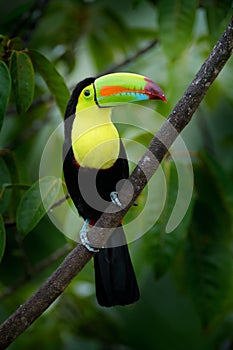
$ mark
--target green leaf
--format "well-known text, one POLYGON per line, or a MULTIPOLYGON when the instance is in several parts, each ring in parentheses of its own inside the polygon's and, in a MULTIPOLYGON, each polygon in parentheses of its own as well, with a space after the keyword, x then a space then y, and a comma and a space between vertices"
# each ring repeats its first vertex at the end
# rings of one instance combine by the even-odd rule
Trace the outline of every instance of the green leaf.
MULTIPOLYGON (((214 332, 210 332, 209 337, 209 343, 212 345, 208 348, 210 349, 224 349, 225 345, 225 344, 229 344, 229 340, 232 339, 233 329, 233 316, 232 309, 233 308, 229 309, 227 314, 220 324, 218 324, 216 329, 214 332)), ((229 346, 228 349, 230 350, 229 346)))
POLYGON ((23 42, 21 38, 19 37, 15 37, 11 39, 9 39, 8 44, 8 46, 9 50, 13 51, 14 50, 18 51, 23 49, 23 42))
POLYGON ((206 15, 209 32, 210 38, 211 39, 213 44, 218 40, 221 34, 228 23, 232 12, 232 0, 215 0, 214 3, 214 7, 212 2, 207 1, 203 3, 203 6, 206 10, 206 15))
POLYGON ((7 184, 11 183, 11 179, 9 171, 6 165, 6 164, 2 158, 0 158, 0 213, 4 213, 9 204, 11 193, 11 191, 5 189, 4 185, 7 184))
POLYGON ((6 189, 6 193, 7 192, 11 193, 10 204, 8 207, 8 212, 9 220, 14 221, 15 221, 16 210, 20 200, 21 191, 21 187, 19 186, 15 186, 15 184, 19 184, 20 182, 19 171, 18 167, 17 160, 14 153, 10 150, 0 150, 0 155, 4 161, 6 165, 10 175, 10 181, 7 182, 11 185, 12 190, 11 188, 10 192, 9 189, 6 189))
POLYGON ((113 61, 113 54, 111 49, 106 49, 108 45, 104 42, 103 38, 101 38, 98 32, 93 32, 88 38, 88 43, 96 68, 100 71, 111 62, 113 61))
POLYGON ((17 51, 13 51, 10 62, 10 68, 12 83, 12 87, 14 95, 17 111, 20 114, 26 112, 29 108, 33 100, 34 94, 34 71, 32 63, 29 56, 25 52, 17 51))
POLYGON ((6 235, 4 223, 2 215, 0 215, 0 263, 4 254, 6 242, 6 235))
POLYGON ((2 58, 5 54, 5 50, 7 46, 7 43, 9 39, 8 37, 1 34, 0 35, 0 50, 1 56, 2 58))
POLYGON ((44 56, 38 52, 33 50, 29 50, 28 53, 35 67, 41 75, 46 83, 60 110, 62 115, 64 115, 65 111, 70 95, 70 93, 68 89, 62 76, 58 72, 53 64, 44 56))
MULTIPOLYGON (((152 262, 154 274, 158 279, 165 274, 174 264, 174 260, 185 241, 192 217, 192 201, 190 204, 188 209, 179 225, 173 229, 171 233, 167 233, 167 224, 171 218, 178 194, 179 190, 179 181, 175 162, 171 161, 165 161, 163 164, 163 169, 166 180, 167 191, 166 194, 166 200, 164 204, 163 210, 158 220, 151 231, 151 235, 147 235, 145 242, 146 255, 149 261, 152 262)), ((159 201, 164 199, 157 199, 159 201)))
POLYGON ((226 190, 222 185, 223 177, 219 178, 219 174, 223 171, 210 161, 206 159, 210 157, 202 156, 200 162, 195 168, 195 185, 196 195, 193 213, 193 217, 184 251, 183 264, 186 278, 184 284, 188 287, 204 327, 209 326, 217 320, 229 308, 232 303, 232 291, 233 287, 232 280, 233 269, 232 262, 232 245, 233 241, 232 216, 230 208, 226 208, 231 204, 227 201, 226 190))
POLYGON ((43 217, 52 205, 59 191, 61 183, 61 180, 51 176, 47 176, 35 182, 23 196, 21 200, 17 211, 16 220, 17 225, 18 229, 21 234, 25 235, 31 231, 39 222, 43 217))
POLYGON ((0 131, 2 126, 8 103, 11 89, 11 79, 9 71, 7 65, 2 61, 0 61, 0 131))
POLYGON ((185 49, 190 42, 190 40, 193 28, 195 17, 197 5, 197 0, 165 0, 167 1, 160 0, 158 8, 159 12, 158 18, 159 22, 159 39, 161 42, 164 50, 167 55, 172 59, 176 59, 185 49))

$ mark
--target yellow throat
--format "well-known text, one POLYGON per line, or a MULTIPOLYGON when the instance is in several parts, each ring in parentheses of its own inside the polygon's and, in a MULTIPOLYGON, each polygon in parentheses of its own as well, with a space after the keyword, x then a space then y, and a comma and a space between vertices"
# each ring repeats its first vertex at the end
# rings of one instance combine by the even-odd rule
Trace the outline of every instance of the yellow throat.
POLYGON ((80 166, 85 167, 99 169, 106 169, 112 166, 118 158, 119 154, 120 144, 119 135, 111 120, 111 108, 100 108, 95 105, 90 108, 79 111, 77 109, 72 129, 72 133, 71 135, 73 152, 76 160, 80 166))

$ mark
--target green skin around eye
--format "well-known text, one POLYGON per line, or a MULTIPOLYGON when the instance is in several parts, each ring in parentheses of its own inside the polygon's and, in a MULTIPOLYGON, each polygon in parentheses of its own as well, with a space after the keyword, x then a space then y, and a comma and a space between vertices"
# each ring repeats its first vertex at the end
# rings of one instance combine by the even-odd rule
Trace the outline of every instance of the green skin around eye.
POLYGON ((89 97, 91 94, 89 90, 85 90, 84 92, 84 96, 87 97, 89 97))

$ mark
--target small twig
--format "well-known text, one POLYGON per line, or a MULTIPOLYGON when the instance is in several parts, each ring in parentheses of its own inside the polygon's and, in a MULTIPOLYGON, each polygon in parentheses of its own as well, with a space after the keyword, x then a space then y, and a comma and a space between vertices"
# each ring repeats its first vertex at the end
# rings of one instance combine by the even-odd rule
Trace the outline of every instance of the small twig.
MULTIPOLYGON (((182 97, 176 105, 166 121, 152 140, 147 150, 139 162, 129 179, 133 187, 135 192, 129 204, 122 211, 111 214, 104 213, 98 221, 96 225, 89 231, 89 239, 92 246, 101 246, 105 243, 109 236, 109 232, 115 228, 143 189, 155 171, 166 154, 168 149, 183 129, 188 124, 210 86, 217 76, 232 54, 233 44, 233 17, 231 22, 190 85, 182 97)), ((74 248, 57 269, 41 287, 0 326, 0 349, 4 349, 13 342, 15 338, 23 332, 34 320, 38 318, 65 289, 71 281, 82 269, 91 258, 94 255, 86 249, 83 245, 79 244, 74 248)), ((128 190, 123 193, 123 200, 127 199, 128 190)))
POLYGON ((59 206, 65 202, 69 197, 70 199, 70 195, 68 194, 65 195, 65 196, 58 200, 51 206, 49 210, 51 211, 55 208, 59 206))
POLYGON ((59 259, 69 252, 71 249, 69 244, 66 244, 66 245, 59 249, 34 267, 31 267, 30 274, 26 274, 19 279, 12 285, 4 290, 3 291, 0 295, 0 301, 9 296, 12 294, 26 283, 28 282, 35 276, 39 273, 43 271, 54 263, 59 259))
MULTIPOLYGON (((10 189, 15 187, 20 187, 21 189, 25 189, 25 190, 29 188, 30 186, 30 185, 12 184, 7 184, 4 186, 3 184, 3 189, 0 193, 0 200, 4 193, 5 189, 10 189)), ((51 206, 49 210, 51 211, 55 208, 63 204, 66 200, 70 198, 70 196, 67 192, 67 194, 58 200, 51 206)), ((5 225, 9 227, 13 227, 16 226, 16 222, 15 221, 11 221, 7 222, 6 220, 5 225)))
POLYGON ((133 54, 128 57, 127 57, 120 62, 113 65, 108 68, 107 68, 102 72, 99 75, 99 76, 119 71, 121 68, 132 62, 135 62, 139 57, 143 55, 154 47, 158 44, 158 40, 156 39, 155 39, 150 42, 144 47, 140 49, 133 54))

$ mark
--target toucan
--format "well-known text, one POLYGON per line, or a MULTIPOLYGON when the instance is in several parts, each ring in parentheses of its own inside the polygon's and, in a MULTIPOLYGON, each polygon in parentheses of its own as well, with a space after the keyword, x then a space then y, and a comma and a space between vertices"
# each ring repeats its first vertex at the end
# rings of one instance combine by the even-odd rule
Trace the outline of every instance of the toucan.
POLYGON ((80 232, 81 242, 88 249, 96 252, 94 259, 95 280, 97 301, 102 306, 109 307, 117 305, 126 305, 136 302, 140 295, 123 228, 121 222, 108 241, 106 247, 96 250, 88 244, 86 232, 99 218, 112 201, 119 208, 121 204, 117 194, 117 183, 129 177, 129 168, 125 148, 117 130, 111 119, 112 109, 119 105, 146 100, 156 99, 166 101, 165 95, 160 87, 150 79, 141 75, 132 73, 111 73, 95 78, 87 78, 78 83, 73 90, 65 112, 65 138, 63 148, 63 167, 64 177, 69 194, 79 214, 85 221, 84 225, 80 232))

